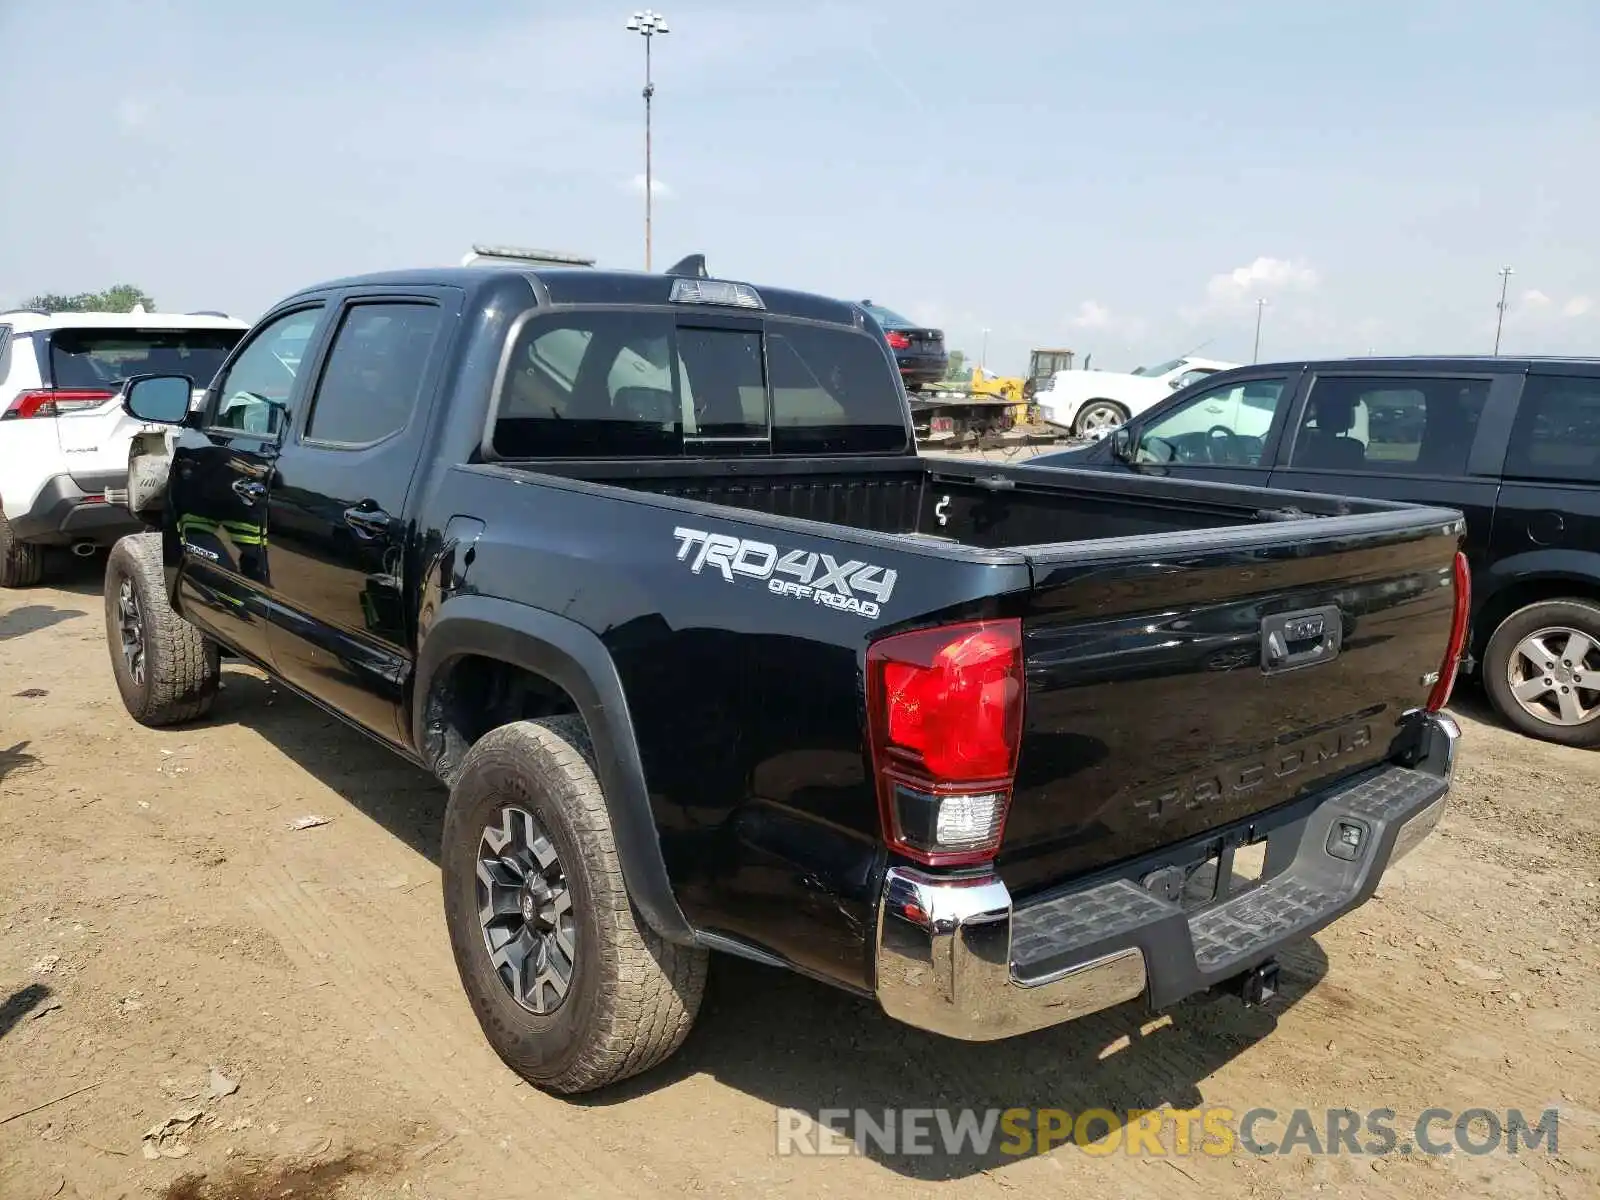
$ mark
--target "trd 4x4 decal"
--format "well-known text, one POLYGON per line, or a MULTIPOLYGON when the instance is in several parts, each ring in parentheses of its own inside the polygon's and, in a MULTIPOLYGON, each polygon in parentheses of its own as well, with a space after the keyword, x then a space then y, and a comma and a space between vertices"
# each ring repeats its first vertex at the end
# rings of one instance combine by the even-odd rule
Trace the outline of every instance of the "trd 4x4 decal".
POLYGON ((837 561, 832 555, 798 549, 784 551, 774 544, 678 526, 673 532, 679 543, 677 558, 698 575, 710 566, 731 583, 738 577, 765 581, 770 592, 875 619, 891 597, 897 577, 896 571, 856 560, 837 561))

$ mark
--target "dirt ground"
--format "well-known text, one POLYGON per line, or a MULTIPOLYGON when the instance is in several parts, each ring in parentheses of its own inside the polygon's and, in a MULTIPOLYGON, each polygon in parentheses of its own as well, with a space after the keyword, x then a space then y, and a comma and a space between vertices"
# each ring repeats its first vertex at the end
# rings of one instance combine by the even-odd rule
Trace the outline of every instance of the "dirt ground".
POLYGON ((651 1195, 980 1196, 1403 1196, 1592 1197, 1600 1193, 1600 948, 1600 755, 1534 743, 1497 726, 1471 690, 1460 697, 1465 759, 1441 830, 1387 879, 1376 899, 1294 953, 1284 965, 1284 995, 1264 1009, 1195 1001, 1155 1020, 1129 1007, 1010 1042, 974 1046, 945 1041, 890 1023, 871 1004, 766 968, 718 959, 697 1028, 675 1060, 614 1093, 573 1103, 526 1087, 487 1048, 458 986, 441 917, 436 852, 444 793, 422 774, 248 671, 230 666, 216 714, 198 726, 157 733, 135 726, 117 701, 105 649, 98 563, 86 563, 57 586, 0 594, 0 1198, 411 1197, 651 1195), (786 1156, 776 1154, 777 1110, 938 1106, 1092 1108, 1394 1108, 1401 1128, 1427 1108, 1560 1109, 1559 1152, 1404 1157, 1100 1154, 1070 1144, 1022 1157, 786 1156))

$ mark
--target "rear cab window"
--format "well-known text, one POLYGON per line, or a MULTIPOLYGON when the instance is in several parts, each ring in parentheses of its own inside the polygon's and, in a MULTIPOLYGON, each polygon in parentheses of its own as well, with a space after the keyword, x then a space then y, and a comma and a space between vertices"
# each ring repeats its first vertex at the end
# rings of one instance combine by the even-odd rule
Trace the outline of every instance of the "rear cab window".
POLYGON ((530 317, 512 341, 489 443, 495 457, 514 459, 902 453, 910 442, 896 372, 881 344, 862 330, 777 318, 681 316, 663 311, 578 310, 530 317))
POLYGON ((190 377, 198 388, 208 387, 227 355, 246 331, 233 329, 160 329, 64 328, 50 333, 48 357, 54 388, 116 390, 131 376, 148 374, 180 374, 190 377))

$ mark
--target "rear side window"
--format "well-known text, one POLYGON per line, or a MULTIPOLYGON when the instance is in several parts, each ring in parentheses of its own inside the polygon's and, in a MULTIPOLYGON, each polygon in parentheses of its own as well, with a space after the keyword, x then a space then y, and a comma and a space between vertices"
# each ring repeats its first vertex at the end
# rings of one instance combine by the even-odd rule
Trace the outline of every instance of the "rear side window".
POLYGON ((313 401, 305 436, 309 440, 353 447, 374 444, 404 429, 415 409, 424 372, 440 325, 440 310, 433 304, 417 302, 360 303, 347 310, 333 339, 313 401))
POLYGON ((1526 380, 1503 471, 1508 477, 1600 483, 1600 379, 1575 377, 1531 376, 1526 380))
POLYGON ((778 321, 721 326, 678 322, 669 314, 592 311, 537 318, 526 323, 512 348, 491 438, 494 453, 507 458, 647 457, 759 453, 880 452, 904 450, 907 436, 896 376, 880 344, 861 332, 778 321))
POLYGON ((1410 376, 1357 378, 1320 376, 1313 385, 1294 443, 1291 467, 1362 472, 1449 475, 1463 474, 1489 390, 1489 380, 1410 376))
POLYGON ((149 374, 179 374, 188 376, 199 389, 208 387, 227 355, 246 331, 229 329, 165 330, 118 329, 59 329, 50 335, 49 356, 53 387, 115 390, 130 376, 149 374))

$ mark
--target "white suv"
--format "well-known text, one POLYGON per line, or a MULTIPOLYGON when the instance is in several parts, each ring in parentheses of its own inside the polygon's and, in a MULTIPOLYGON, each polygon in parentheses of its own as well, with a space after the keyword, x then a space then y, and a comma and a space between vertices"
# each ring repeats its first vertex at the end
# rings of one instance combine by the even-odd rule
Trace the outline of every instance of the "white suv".
POLYGON ((119 392, 128 376, 153 373, 185 374, 203 391, 249 324, 219 313, 157 314, 136 309, 129 313, 50 313, 34 310, 0 312, 0 557, 0 587, 36 584, 43 575, 43 547, 63 546, 85 556, 140 527, 125 507, 106 503, 105 490, 126 487, 129 445, 140 424, 122 412, 119 392))

